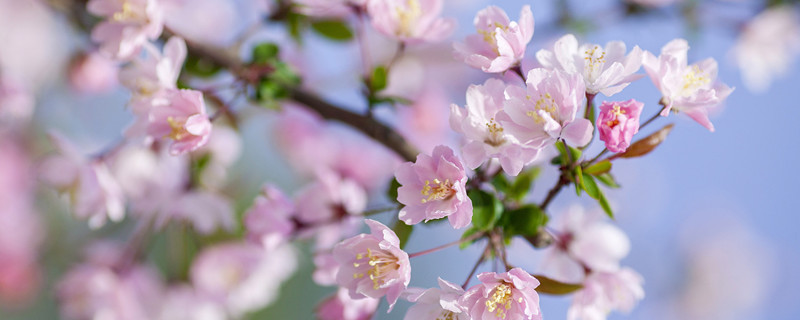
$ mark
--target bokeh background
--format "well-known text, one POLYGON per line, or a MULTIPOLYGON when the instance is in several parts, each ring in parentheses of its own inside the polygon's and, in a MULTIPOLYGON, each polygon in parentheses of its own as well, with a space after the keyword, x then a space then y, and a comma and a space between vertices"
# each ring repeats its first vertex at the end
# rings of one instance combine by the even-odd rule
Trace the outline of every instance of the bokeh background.
MULTIPOLYGON (((766 6, 764 1, 686 1, 634 15, 625 14, 626 5, 618 1, 514 1, 448 0, 443 15, 457 18, 459 27, 450 40, 440 45, 412 46, 400 63, 404 79, 442 86, 439 102, 427 105, 429 117, 446 122, 450 102, 463 105, 466 86, 483 82, 487 75, 452 60, 450 44, 475 31, 471 23, 475 13, 489 4, 499 5, 515 20, 522 5, 531 5, 535 20, 535 32, 523 65, 526 69, 535 65, 534 53, 569 32, 579 34, 579 40, 602 44, 615 39, 655 53, 673 38, 683 37, 690 41, 689 62, 713 57, 720 63, 719 79, 737 89, 711 118, 717 130, 711 133, 684 115, 670 115, 639 133, 642 137, 668 123, 677 124, 665 143, 645 158, 615 161, 614 172, 623 188, 608 192, 620 227, 631 237, 632 251, 623 262, 644 275, 646 297, 630 315, 611 314, 610 319, 796 319, 800 316, 800 243, 800 186, 800 170, 796 167, 800 154, 800 106, 797 97, 800 86, 800 64, 791 61, 765 90, 754 91, 743 83, 741 69, 731 52, 744 25, 766 6)), ((0 0, 0 66, 28 76, 37 93, 32 125, 40 133, 43 155, 47 149, 43 132, 53 129, 63 132, 87 150, 98 150, 113 142, 132 118, 124 107, 129 95, 122 88, 103 95, 81 95, 67 87, 65 72, 72 50, 88 46, 86 37, 69 28, 67 20, 36 1, 0 0)), ((41 190, 36 204, 46 228, 39 260, 45 271, 36 299, 24 307, 0 306, 0 319, 58 319, 58 311, 52 289, 59 276, 80 259, 81 246, 95 238, 112 236, 131 227, 129 221, 93 232, 72 217, 53 191, 41 190)), ((240 127, 244 150, 230 173, 239 212, 248 207, 263 182, 271 181, 290 193, 302 185, 270 137, 274 116, 255 107, 242 107, 248 118, 240 127)), ((358 77, 362 63, 356 43, 336 43, 309 32, 296 58, 306 67, 306 85, 331 100, 363 111, 358 77)), ((197 12, 186 12, 186 21, 200 35, 208 35, 210 41, 225 46, 258 19, 250 8, 256 0, 196 0, 197 12)), ((317 287, 310 279, 313 266, 308 245, 300 244, 300 267, 291 280, 283 285, 279 300, 250 318, 257 319, 313 319, 313 306, 335 289, 317 287)), ((455 247, 413 259, 412 286, 435 287, 437 276, 460 284, 481 252, 477 246, 462 251, 455 247)), ((455 240, 461 235, 447 226, 432 224, 415 229, 406 251, 415 252, 455 240)), ((634 98, 645 103, 644 117, 658 112, 659 92, 645 77, 613 97, 616 101, 634 98)), ((542 253, 515 241, 510 250, 511 263, 534 271, 542 253)), ((393 43, 372 32, 368 36, 372 62, 384 61, 393 54, 393 43)), ((266 26, 247 37, 247 44, 263 41, 291 42, 282 26, 266 26)), ((570 298, 542 296, 544 318, 557 319, 564 316, 570 298)), ((593 211, 600 209, 566 189, 549 209, 554 218, 572 203, 582 203, 593 211)), ((537 203, 558 178, 555 168, 546 168, 529 199, 537 203)), ((392 314, 386 315, 384 301, 376 319, 401 319, 408 302, 401 302, 392 314)), ((603 148, 596 141, 585 154, 594 155, 603 148)), ((443 143, 456 143, 453 134, 443 134, 443 143)), ((386 214, 375 217, 385 223, 393 218, 386 214)), ((490 263, 478 270, 491 270, 490 263)), ((406 89, 396 82, 399 93, 406 89)))

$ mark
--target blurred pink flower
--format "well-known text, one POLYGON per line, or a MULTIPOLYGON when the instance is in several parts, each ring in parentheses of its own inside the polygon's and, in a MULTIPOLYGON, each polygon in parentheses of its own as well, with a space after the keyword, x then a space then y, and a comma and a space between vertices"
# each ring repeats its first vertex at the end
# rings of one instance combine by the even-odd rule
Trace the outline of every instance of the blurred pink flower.
POLYGON ((175 285, 166 289, 162 300, 162 304, 157 319, 162 320, 222 320, 229 319, 223 307, 212 299, 199 293, 193 287, 186 285, 175 285))
POLYGON ((380 298, 385 295, 391 311, 397 300, 408 285, 410 281, 411 272, 408 254, 399 248, 400 242, 394 231, 379 222, 366 218, 365 223, 370 227, 371 234, 361 234, 343 241, 334 247, 333 254, 340 266, 337 276, 337 283, 342 287, 348 289, 351 297, 357 299, 366 297, 375 298, 380 298))
POLYGON ((236 218, 233 209, 233 205, 229 199, 220 194, 207 191, 192 190, 184 193, 170 201, 167 208, 159 214, 155 222, 155 227, 160 229, 170 221, 182 220, 190 223, 196 232, 207 235, 211 234, 220 229, 231 232, 236 228, 236 218))
POLYGON ((567 313, 567 320, 604 320, 611 311, 615 310, 627 313, 633 309, 639 300, 644 299, 644 292, 642 285, 644 280, 641 275, 629 268, 623 268, 614 272, 594 272, 589 274, 583 283, 583 288, 574 294, 572 303, 567 313))
POLYGON ((237 130, 227 126, 221 125, 215 125, 207 143, 193 152, 194 156, 209 158, 198 178, 198 184, 205 188, 213 190, 219 190, 225 187, 228 182, 228 171, 236 162, 240 158, 242 151, 242 141, 237 130))
POLYGON ((148 120, 147 134, 154 139, 169 138, 172 142, 169 149, 172 155, 177 155, 198 149, 208 141, 212 129, 212 125, 206 112, 205 104, 202 92, 184 89, 178 90, 165 90, 157 100, 149 113, 148 120))
POLYGON ((371 319, 379 304, 380 299, 370 298, 352 299, 346 288, 339 288, 333 296, 327 298, 319 304, 316 310, 317 318, 321 320, 367 320, 371 319))
POLYGON ((118 83, 118 79, 119 68, 118 64, 95 51, 96 52, 81 53, 74 58, 69 66, 68 75, 69 84, 75 90, 81 93, 102 93, 107 92, 114 88, 118 83))
POLYGON ((709 109, 722 103, 734 89, 716 80, 718 68, 717 63, 713 58, 709 58, 692 65, 687 65, 688 42, 683 39, 675 39, 666 44, 661 50, 661 54, 658 58, 649 52, 645 52, 643 65, 649 76, 662 95, 661 103, 666 107, 660 115, 668 116, 670 110, 683 112, 696 121, 711 131, 715 131, 713 125, 708 118, 709 109))
POLYGON ((399 219, 407 224, 411 225, 430 220, 448 217, 451 225, 456 229, 465 227, 471 223, 472 215, 472 203, 466 192, 466 183, 468 178, 461 162, 449 147, 443 146, 437 146, 433 151, 432 155, 422 154, 418 155, 415 163, 408 162, 403 164, 397 169, 396 176, 397 180, 402 186, 398 188, 398 202, 406 206, 399 211, 399 219))
POLYGON ((643 74, 635 74, 642 65, 642 51, 637 45, 626 55, 626 46, 624 42, 618 41, 608 42, 604 48, 598 45, 589 43, 579 46, 576 37, 571 34, 567 34, 558 40, 554 45, 553 51, 543 49, 537 52, 536 56, 538 61, 547 69, 558 69, 570 74, 581 74, 588 94, 602 93, 606 96, 611 96, 621 91, 631 82, 642 78, 643 74))
POLYGON ((367 204, 367 194, 364 189, 352 180, 342 178, 332 172, 323 172, 318 175, 318 179, 297 192, 295 199, 296 208, 295 217, 299 223, 298 227, 301 237, 316 237, 316 248, 321 249, 329 249, 344 237, 351 236, 357 232, 357 223, 367 204))
POLYGON ((598 128, 600 140, 605 142, 606 148, 613 152, 625 152, 632 140, 633 135, 637 133, 639 128, 639 120, 644 104, 633 99, 622 102, 604 102, 599 106, 600 112, 596 124, 598 128))
POLYGON ((502 72, 517 65, 524 56, 526 48, 534 33, 534 19, 529 5, 525 5, 521 10, 519 22, 511 21, 505 12, 501 8, 492 5, 478 12, 474 20, 474 24, 477 30, 477 34, 468 35, 464 43, 455 42, 454 46, 456 58, 475 68, 479 68, 485 72, 492 73, 502 72))
POLYGON ((451 105, 450 124, 453 130, 463 134, 466 139, 466 144, 462 147, 462 151, 465 163, 468 168, 475 169, 489 159, 498 158, 504 171, 510 175, 515 176, 522 170, 523 166, 535 160, 539 154, 540 149, 523 146, 517 139, 506 132, 496 117, 502 111, 505 100, 504 92, 507 86, 500 80, 496 79, 489 79, 482 85, 471 85, 467 90, 467 103, 464 110, 455 105, 451 105))
POLYGON ((100 50, 117 60, 126 60, 137 54, 143 45, 149 40, 156 40, 162 32, 164 15, 162 6, 158 0, 90 0, 87 4, 87 8, 90 13, 105 18, 92 31, 92 40, 100 44, 100 50))
POLYGON ((205 248, 194 260, 190 270, 190 278, 193 285, 200 294, 211 297, 224 306, 231 317, 238 318, 245 314, 262 308, 273 302, 277 297, 281 284, 288 279, 297 267, 295 251, 288 244, 267 249, 260 246, 244 242, 229 242, 205 248))
POLYGON ((291 220, 295 212, 294 204, 274 185, 266 185, 254 201, 253 205, 246 211, 244 221, 247 232, 247 239, 252 242, 269 247, 288 241, 294 231, 294 224, 291 220))
POLYGON ((465 307, 459 304, 459 298, 464 294, 464 290, 459 286, 439 278, 438 280, 439 288, 432 288, 425 290, 417 288, 411 288, 406 291, 408 301, 417 303, 410 307, 403 320, 434 319, 467 320, 470 318, 465 307))
POLYGON ((427 87, 415 100, 411 106, 397 108, 397 115, 398 123, 396 126, 397 130, 413 145, 423 152, 430 153, 436 145, 442 144, 446 144, 449 140, 451 132, 447 121, 449 114, 447 106, 448 102, 442 89, 438 87, 427 87))
POLYGON ((527 78, 527 87, 510 86, 506 88, 507 101, 504 110, 496 118, 506 131, 526 146, 537 148, 543 148, 559 139, 565 139, 567 143, 573 146, 584 146, 591 140, 593 132, 592 124, 589 120, 581 117, 577 114, 584 98, 584 83, 579 74, 569 74, 560 70, 533 69, 529 71, 527 78))
POLYGON ((332 286, 336 284, 336 275, 339 269, 339 263, 338 263, 330 250, 324 250, 314 254, 313 260, 315 267, 312 277, 315 283, 321 286, 332 286))
POLYGON ((33 94, 24 86, 11 77, 0 74, 0 123, 4 124, 13 124, 27 121, 33 113, 35 105, 35 100, 33 94))
POLYGON ((166 43, 163 48, 163 52, 160 52, 149 44, 147 54, 144 58, 138 57, 132 60, 131 63, 122 68, 119 74, 120 82, 130 90, 131 90, 135 98, 140 97, 148 97, 153 95, 162 90, 169 89, 177 89, 176 84, 185 59, 187 54, 187 49, 185 41, 181 38, 177 37, 171 37, 166 43))
POLYGON ((368 0, 367 5, 367 11, 370 17, 373 27, 383 34, 390 37, 395 38, 406 43, 413 44, 424 42, 438 42, 443 40, 451 34, 455 28, 455 20, 451 18, 440 18, 444 0, 368 0))
POLYGON ((542 319, 539 303, 539 297, 535 289, 540 284, 538 280, 520 268, 514 268, 505 273, 485 272, 477 276, 482 283, 471 287, 459 300, 460 304, 466 308, 472 319, 542 319))
POLYGON ((302 14, 314 17, 333 18, 342 18, 346 17, 354 12, 354 7, 362 7, 368 0, 295 0, 294 2, 297 6, 297 10, 302 14))

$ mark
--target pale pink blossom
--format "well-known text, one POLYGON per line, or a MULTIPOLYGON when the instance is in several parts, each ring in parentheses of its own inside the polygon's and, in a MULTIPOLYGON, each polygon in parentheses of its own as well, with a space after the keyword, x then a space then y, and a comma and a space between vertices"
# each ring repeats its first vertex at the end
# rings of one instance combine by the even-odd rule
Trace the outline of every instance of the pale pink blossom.
POLYGON ((193 287, 186 285, 177 285, 167 289, 164 295, 161 308, 156 319, 163 320, 222 320, 229 319, 222 305, 216 302, 212 299, 199 293, 193 287))
POLYGON ((708 118, 709 109, 721 104, 734 89, 716 80, 718 68, 717 63, 712 57, 688 66, 687 55, 689 49, 688 42, 683 39, 675 39, 666 44, 661 51, 661 55, 657 57, 649 52, 645 52, 643 64, 645 70, 662 95, 661 103, 665 107, 660 116, 668 116, 670 110, 684 113, 711 131, 715 131, 713 125, 708 118))
POLYGON ((183 193, 176 198, 172 199, 168 205, 158 216, 154 224, 156 228, 161 228, 170 221, 184 221, 189 222, 197 233, 209 235, 221 229, 232 233, 236 227, 236 219, 233 209, 233 205, 229 199, 219 194, 207 191, 194 190, 183 193))
POLYGON ((143 45, 149 40, 154 40, 159 37, 163 29, 164 12, 160 0, 92 0, 87 3, 87 8, 90 13, 105 18, 92 31, 92 40, 100 44, 100 50, 114 59, 126 60, 137 54, 143 45))
POLYGON ((772 6, 755 16, 747 25, 739 36, 737 42, 732 51, 734 57, 742 73, 744 83, 750 89, 757 92, 762 92, 770 85, 773 79, 784 74, 789 70, 792 63, 800 52, 800 18, 795 7, 789 6, 772 6))
POLYGON ((190 160, 188 155, 178 156, 173 156, 168 153, 166 145, 157 150, 138 144, 132 144, 123 147, 115 153, 111 165, 112 173, 121 186, 129 202, 131 213, 143 218, 152 219, 165 219, 157 216, 164 214, 173 204, 178 199, 187 191, 186 186, 190 178, 190 160))
POLYGON ((466 166, 471 169, 475 169, 488 160, 494 158, 498 159, 504 171, 510 175, 515 176, 520 172, 525 165, 535 160, 541 149, 528 147, 521 144, 516 138, 505 131, 497 116, 502 111, 505 100, 504 92, 507 86, 500 80, 491 78, 482 85, 471 85, 466 92, 467 104, 463 110, 456 105, 451 105, 450 125, 453 130, 464 135, 466 142, 462 147, 462 152, 466 166))
POLYGON ((408 162, 401 165, 396 172, 397 181, 403 186, 398 188, 398 202, 406 206, 399 211, 399 219, 407 224, 412 225, 425 221, 447 217, 451 225, 456 229, 465 227, 471 223, 472 215, 472 203, 467 195, 466 184, 468 178, 463 165, 450 148, 445 146, 437 146, 433 151, 432 155, 419 154, 415 163, 408 162))
POLYGON ((270 304, 277 298, 281 284, 288 279, 297 267, 296 254, 289 244, 267 249, 260 246, 244 242, 231 242, 216 245, 206 248, 194 259, 190 271, 190 280, 199 294, 211 297, 224 306, 231 317, 238 318, 245 314, 262 308, 270 304))
POLYGON ((181 89, 182 90, 167 90, 154 103, 148 115, 147 134, 153 139, 172 139, 169 150, 173 156, 195 150, 205 145, 211 135, 212 125, 206 112, 206 108, 202 93, 198 91, 181 89))
POLYGON ((0 74, 0 123, 5 124, 12 124, 25 121, 29 119, 33 113, 35 105, 35 101, 33 93, 22 84, 11 77, 0 74))
POLYGON ((591 140, 593 132, 592 124, 589 120, 581 117, 577 112, 583 103, 584 95, 584 83, 579 74, 569 74, 560 70, 533 69, 528 73, 526 88, 509 85, 506 89, 507 100, 503 111, 495 118, 509 134, 525 145, 536 148, 543 148, 559 139, 564 139, 570 146, 584 146, 591 140))
POLYGON ((303 14, 314 17, 331 18, 343 18, 354 13, 354 8, 363 7, 367 0, 295 0, 293 1, 297 6, 297 11, 303 14))
POLYGON ((118 79, 119 68, 118 64, 106 57, 95 51, 88 53, 81 53, 74 58, 69 66, 68 75, 69 84, 75 90, 81 93, 104 93, 109 91, 115 87, 118 83, 118 79))
POLYGON ((587 272, 617 272, 620 268, 620 261, 630 252, 630 241, 623 231, 603 218, 604 213, 596 211, 587 212, 579 205, 570 206, 562 215, 562 219, 555 224, 556 243, 549 251, 542 262, 541 269, 543 274, 560 281, 571 283, 578 283, 582 282, 587 272))
POLYGON ((438 42, 443 40, 451 34, 455 28, 455 20, 451 18, 440 18, 444 0, 369 0, 367 4, 367 11, 374 28, 385 35, 410 44, 425 42, 438 42))
POLYGON ((375 298, 369 298, 353 299, 345 288, 339 288, 333 296, 327 298, 319 304, 316 310, 317 318, 321 320, 367 320, 371 319, 379 304, 380 300, 375 298))
POLYGON ((552 51, 543 49, 537 52, 536 56, 538 61, 547 69, 558 69, 570 74, 580 74, 585 84, 586 92, 593 95, 599 93, 610 96, 623 90, 630 82, 640 79, 644 75, 635 73, 640 69, 642 62, 642 51, 637 45, 626 55, 626 46, 624 42, 618 41, 608 42, 604 47, 594 44, 587 43, 579 46, 576 37, 570 33, 557 40, 552 51))
POLYGON ((98 228, 105 224, 107 219, 116 222, 121 221, 125 215, 124 204, 124 194, 118 182, 112 175, 105 162, 100 159, 87 157, 80 153, 72 143, 59 135, 51 134, 51 140, 57 149, 58 154, 45 159, 40 168, 42 177, 47 183, 63 192, 68 193, 74 214, 81 219, 88 219, 90 228, 98 228))
POLYGON ((297 192, 295 197, 296 211, 294 217, 302 230, 298 230, 300 236, 306 238, 312 236, 316 238, 316 248, 321 249, 329 249, 343 238, 357 233, 360 222, 361 213, 365 210, 367 203, 367 194, 364 189, 352 180, 342 178, 331 172, 319 173, 318 179, 297 192))
POLYGON ((406 294, 408 295, 407 299, 411 302, 417 303, 410 307, 403 320, 434 319, 465 320, 470 319, 466 309, 458 301, 464 293, 463 288, 440 278, 438 280, 439 288, 431 288, 426 290, 418 289, 408 289, 406 294))
POLYGON ((229 169, 239 160, 242 152, 242 141, 237 130, 230 127, 217 125, 212 131, 207 143, 192 153, 196 156, 203 157, 207 157, 208 160, 199 175, 198 180, 198 184, 206 189, 218 190, 222 189, 228 181, 227 181, 229 169))
POLYGON ((396 126, 397 130, 413 145, 423 152, 430 153, 436 145, 445 144, 450 141, 451 133, 447 120, 449 115, 448 104, 448 100, 445 96, 443 90, 439 87, 430 86, 425 89, 414 101, 412 105, 396 109, 398 122, 396 126))
POLYGON ((589 274, 583 284, 583 288, 574 294, 572 303, 567 313, 567 320, 605 320, 610 311, 630 312, 645 295, 642 285, 644 280, 641 275, 629 268, 623 268, 614 272, 594 272, 589 274))
POLYGON ((146 56, 133 59, 130 64, 122 68, 119 74, 120 82, 132 92, 135 98, 149 97, 164 89, 177 89, 176 83, 187 54, 187 49, 185 41, 181 38, 177 37, 171 37, 164 46, 161 53, 151 45, 147 45, 149 49, 146 56))
POLYGON ((477 34, 468 35, 464 43, 454 43, 456 58, 475 68, 479 68, 485 72, 493 73, 502 72, 519 65, 520 60, 524 57, 526 48, 534 33, 534 19, 529 5, 524 5, 520 13, 519 22, 511 21, 505 12, 501 8, 492 5, 478 12, 474 20, 474 24, 477 30, 477 34))
POLYGON ((249 241, 269 247, 285 241, 289 240, 294 230, 294 224, 291 220, 295 212, 295 207, 291 200, 284 195, 282 191, 273 185, 267 185, 262 188, 261 193, 257 196, 252 205, 245 213, 244 223, 247 231, 247 237, 249 241))
POLYGON ((606 148, 613 152, 625 152, 632 140, 634 134, 638 133, 639 125, 639 120, 644 104, 632 99, 631 100, 620 102, 604 102, 600 105, 598 118, 596 124, 598 128, 600 140, 605 142, 606 148))
POLYGON ((370 227, 371 234, 361 234, 343 241, 334 247, 333 254, 340 266, 337 276, 337 283, 342 287, 348 289, 351 297, 355 299, 368 297, 377 299, 386 296, 390 311, 403 291, 407 288, 410 281, 411 271, 408 254, 399 248, 400 242, 395 232, 379 222, 366 218, 365 223, 370 227))
POLYGON ((330 250, 324 250, 315 254, 314 253, 313 261, 315 266, 315 270, 312 274, 312 278, 316 284, 323 286, 331 286, 336 285, 336 275, 339 269, 339 263, 338 263, 330 250))
POLYGON ((538 280, 525 271, 519 268, 514 268, 505 273, 485 272, 477 275, 481 283, 472 287, 459 299, 459 303, 466 308, 472 319, 482 319, 486 320, 499 319, 519 320, 524 319, 542 319, 541 312, 539 305, 539 297, 535 289, 540 284, 538 280))

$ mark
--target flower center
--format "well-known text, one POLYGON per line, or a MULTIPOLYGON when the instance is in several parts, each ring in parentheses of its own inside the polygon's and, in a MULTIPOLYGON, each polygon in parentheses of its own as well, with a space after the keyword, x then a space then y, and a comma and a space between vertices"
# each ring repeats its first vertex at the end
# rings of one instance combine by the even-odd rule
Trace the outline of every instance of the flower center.
MULTIPOLYGON (((399 265, 397 257, 389 253, 382 250, 378 250, 374 251, 368 248, 366 253, 360 253, 356 255, 356 262, 353 263, 354 267, 359 267, 365 264, 371 267, 366 272, 373 284, 373 289, 377 290, 388 280, 387 278, 390 273, 399 269, 399 265)), ((363 273, 355 273, 352 278, 357 279, 362 278, 366 275, 363 273)))
POLYGON ((436 319, 437 320, 455 320, 457 319, 455 314, 451 311, 447 310, 444 310, 436 319))
POLYGON ((584 69, 584 73, 587 78, 592 83, 600 74, 606 61, 605 60, 605 56, 606 52, 602 50, 599 46, 595 45, 594 47, 584 52, 584 58, 585 62, 584 69))
POLYGON ((135 9, 136 8, 127 1, 124 1, 122 5, 121 11, 117 12, 112 16, 112 20, 119 22, 128 22, 138 20, 140 20, 141 16, 135 9))
MULTIPOLYGON (((490 299, 485 302, 488 312, 496 312, 496 316, 500 318, 505 319, 508 311, 511 307, 512 303, 514 302, 511 287, 507 284, 504 283, 497 286, 494 290, 492 295, 490 299)), ((518 300, 521 304, 522 301, 521 296, 518 300)))
POLYGON ((685 97, 689 96, 693 94, 699 89, 711 82, 711 80, 704 71, 700 69, 697 65, 694 65, 684 74, 683 79, 683 84, 682 88, 681 95, 685 97))
MULTIPOLYGON (((551 119, 556 119, 556 110, 557 105, 555 101, 549 93, 544 95, 540 95, 539 99, 535 102, 534 106, 534 110, 526 112, 526 116, 532 117, 536 124, 541 124, 546 122, 546 118, 541 115, 539 111, 543 111, 548 114, 551 119)), ((532 99, 531 96, 527 96, 528 101, 532 99)))
POLYGON ((185 126, 186 120, 179 120, 174 117, 170 116, 171 117, 167 117, 167 121, 172 131, 166 136, 176 141, 181 140, 191 135, 186 129, 185 126))
POLYGON ((509 30, 508 26, 502 24, 498 22, 494 22, 493 24, 488 24, 486 29, 477 28, 477 33, 483 36, 483 41, 489 44, 495 54, 499 55, 499 51, 497 43, 497 29, 499 28, 505 31, 509 30))
POLYGON ((426 180, 425 185, 421 191, 422 196, 427 196, 427 198, 421 200, 421 203, 426 203, 430 201, 439 200, 444 200, 449 198, 453 196, 456 192, 453 188, 453 184, 447 179, 443 182, 440 179, 426 180))
POLYGON ((406 5, 402 6, 398 6, 395 8, 398 19, 400 23, 400 27, 398 31, 398 35, 403 36, 409 37, 413 35, 414 28, 416 24, 418 19, 421 17, 422 13, 419 2, 419 0, 407 0, 406 5))
POLYGON ((483 141, 486 143, 495 147, 497 147, 505 143, 505 140, 503 136, 503 131, 504 131, 503 127, 496 122, 495 118, 491 118, 486 124, 488 130, 489 136, 483 141))
POLYGON ((615 104, 613 107, 613 111, 612 109, 611 111, 614 117, 613 120, 606 121, 606 125, 610 127, 610 128, 614 128, 616 126, 620 123, 618 119, 619 116, 626 113, 626 111, 620 107, 621 106, 615 104))

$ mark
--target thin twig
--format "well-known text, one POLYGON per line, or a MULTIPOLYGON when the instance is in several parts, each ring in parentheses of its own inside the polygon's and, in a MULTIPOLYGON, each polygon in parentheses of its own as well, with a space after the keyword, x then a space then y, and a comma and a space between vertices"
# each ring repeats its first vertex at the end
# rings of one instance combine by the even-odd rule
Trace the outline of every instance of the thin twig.
POLYGON ((490 244, 487 243, 486 247, 476 263, 475 264, 471 270, 465 281, 462 285, 462 289, 466 289, 471 279, 475 274, 478 268, 484 261, 490 249, 490 244))
POLYGON ((429 249, 419 252, 409 254, 409 258, 411 258, 423 255, 437 251, 454 245, 459 244, 470 241, 475 240, 486 235, 483 233, 477 233, 465 238, 461 239, 442 245, 429 249))

